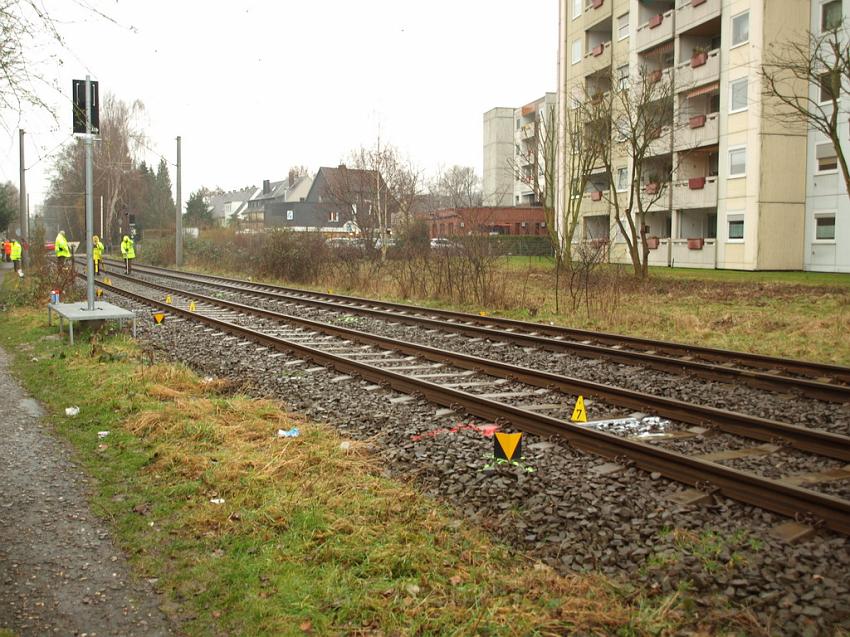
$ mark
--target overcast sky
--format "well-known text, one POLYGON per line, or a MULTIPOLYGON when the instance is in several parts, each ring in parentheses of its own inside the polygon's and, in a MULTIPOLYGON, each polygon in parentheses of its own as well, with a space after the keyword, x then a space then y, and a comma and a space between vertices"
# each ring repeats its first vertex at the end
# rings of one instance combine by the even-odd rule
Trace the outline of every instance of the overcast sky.
MULTIPOLYGON (((313 172, 321 165, 335 165, 360 145, 372 145, 379 133, 428 173, 453 164, 470 165, 482 171, 482 114, 494 106, 520 106, 556 88, 557 4, 554 0, 359 0, 262 0, 244 1, 128 0, 115 3, 104 0, 44 0, 45 7, 57 17, 67 48, 59 53, 63 64, 49 63, 43 72, 56 79, 63 95, 45 88, 41 95, 57 108, 58 128, 48 114, 31 111, 22 114, 21 126, 27 131, 27 183, 32 205, 40 202, 47 188, 50 163, 49 152, 71 135, 70 80, 90 74, 100 82, 101 96, 106 90, 126 101, 141 100, 146 107, 147 160, 157 163, 160 154, 175 162, 175 136, 182 135, 183 199, 200 186, 230 189, 285 177, 289 165, 304 164, 313 172), (89 4, 108 15, 112 22, 80 7, 89 4)), ((17 130, 0 130, 0 180, 18 182, 17 130)))

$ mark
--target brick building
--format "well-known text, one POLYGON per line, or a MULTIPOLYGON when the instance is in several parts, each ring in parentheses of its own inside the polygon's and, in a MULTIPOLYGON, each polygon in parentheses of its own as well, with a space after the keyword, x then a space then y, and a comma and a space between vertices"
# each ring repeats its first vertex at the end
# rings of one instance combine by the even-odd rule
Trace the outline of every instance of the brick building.
POLYGON ((418 213, 417 217, 426 221, 429 226, 429 233, 431 238, 454 236, 478 232, 487 234, 545 236, 547 232, 544 210, 540 207, 472 207, 445 209, 429 212, 418 213))

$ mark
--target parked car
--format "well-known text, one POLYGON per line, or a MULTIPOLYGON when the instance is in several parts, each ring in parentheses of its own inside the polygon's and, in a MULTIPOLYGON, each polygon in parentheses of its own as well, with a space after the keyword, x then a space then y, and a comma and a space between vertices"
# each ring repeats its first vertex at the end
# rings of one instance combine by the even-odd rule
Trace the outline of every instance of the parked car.
POLYGON ((445 250, 457 248, 458 246, 456 243, 446 238, 441 237, 437 237, 430 240, 430 246, 432 249, 445 250))

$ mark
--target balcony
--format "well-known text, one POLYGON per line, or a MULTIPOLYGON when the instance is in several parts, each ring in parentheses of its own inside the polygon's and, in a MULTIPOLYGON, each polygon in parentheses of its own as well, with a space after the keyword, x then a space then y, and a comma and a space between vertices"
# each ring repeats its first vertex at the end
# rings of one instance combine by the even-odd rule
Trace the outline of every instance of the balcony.
POLYGON ((710 208, 717 207, 717 176, 710 177, 695 177, 673 182, 673 207, 677 209, 710 208))
POLYGON ((650 156, 656 156, 671 153, 671 141, 670 137, 671 133, 671 126, 665 126, 655 132, 656 137, 650 142, 647 155, 650 156))
POLYGON ((580 211, 582 215, 592 216, 609 214, 610 204, 608 200, 611 194, 607 191, 600 191, 585 193, 583 197, 580 211))
MULTIPOLYGON (((605 0, 586 0, 585 5, 585 12, 589 12, 595 9, 599 9, 603 7, 605 3, 605 0)), ((612 0, 609 0, 609 6, 610 4, 612 0)))
POLYGON ((672 239, 672 245, 671 264, 675 267, 709 268, 711 269, 715 268, 716 262, 716 239, 709 239, 695 238, 693 239, 672 239))
POLYGON ((718 144, 719 138, 719 113, 694 115, 684 121, 681 129, 677 131, 674 142, 676 151, 695 149, 699 147, 718 144))
POLYGON ((720 73, 720 62, 719 49, 715 49, 705 54, 688 60, 677 65, 676 70, 676 87, 679 92, 686 90, 712 82, 719 81, 720 73))
POLYGON ((611 49, 611 42, 607 41, 592 48, 584 55, 584 71, 585 75, 595 73, 611 65, 611 60, 612 56, 611 49))
POLYGON ((532 123, 528 123, 521 126, 520 133, 520 139, 531 139, 535 137, 536 124, 532 123))
POLYGON ((654 16, 647 22, 638 27, 636 35, 636 45, 639 52, 655 46, 673 38, 673 27, 672 10, 668 10, 667 12, 654 16))
POLYGON ((721 12, 721 0, 686 0, 679 4, 676 17, 677 31, 681 33, 690 29, 708 20, 720 16, 721 12))

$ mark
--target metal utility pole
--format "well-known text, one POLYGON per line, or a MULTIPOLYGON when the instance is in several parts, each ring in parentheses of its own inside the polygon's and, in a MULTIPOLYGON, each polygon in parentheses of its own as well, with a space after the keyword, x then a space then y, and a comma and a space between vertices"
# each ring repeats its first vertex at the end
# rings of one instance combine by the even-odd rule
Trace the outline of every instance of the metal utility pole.
POLYGON ((181 137, 178 135, 176 139, 177 143, 176 180, 176 251, 175 255, 176 259, 176 267, 181 267, 183 262, 183 246, 182 223, 181 179, 181 137))
MULTIPOLYGON (((19 129, 19 157, 20 165, 19 188, 19 211, 20 239, 22 246, 28 246, 28 228, 27 201, 25 173, 24 137, 25 133, 23 129, 19 129)), ((23 250, 22 252, 23 266, 28 269, 28 250, 23 250)))
POLYGON ((104 212, 103 206, 104 200, 102 194, 100 197, 100 216, 99 233, 99 237, 102 242, 105 238, 103 225, 104 225, 103 211, 104 212))
POLYGON ((85 85, 86 98, 85 103, 86 110, 85 117, 86 130, 85 135, 86 177, 86 215, 85 219, 86 237, 86 254, 87 304, 87 310, 94 311, 94 275, 92 239, 93 229, 93 184, 92 151, 92 96, 90 76, 87 75, 85 85))

